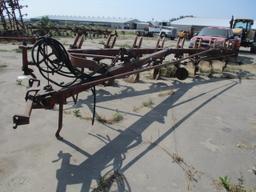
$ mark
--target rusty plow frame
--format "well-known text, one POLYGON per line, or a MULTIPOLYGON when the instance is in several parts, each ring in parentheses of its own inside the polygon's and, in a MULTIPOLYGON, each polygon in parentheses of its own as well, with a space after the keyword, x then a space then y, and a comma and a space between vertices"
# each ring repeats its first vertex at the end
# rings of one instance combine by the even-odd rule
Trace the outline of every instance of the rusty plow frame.
POLYGON ((24 114, 12 116, 15 130, 20 125, 30 124, 30 116, 33 109, 53 109, 55 105, 59 105, 58 129, 55 134, 56 138, 61 140, 60 132, 63 126, 63 108, 68 98, 72 98, 76 101, 79 93, 87 90, 91 90, 94 97, 93 123, 95 117, 96 91, 95 86, 117 79, 124 78, 131 75, 154 69, 158 69, 167 65, 173 65, 177 68, 175 76, 182 81, 188 77, 188 72, 184 66, 188 62, 193 62, 196 66, 202 60, 207 60, 219 58, 224 59, 234 54, 231 49, 220 49, 212 48, 208 49, 164 48, 138 48, 136 47, 128 49, 122 48, 118 49, 114 48, 92 49, 70 49, 66 51, 62 44, 56 40, 49 37, 43 37, 37 41, 33 47, 32 52, 33 65, 37 66, 40 73, 47 81, 47 86, 40 85, 40 80, 34 75, 29 81, 30 88, 28 89, 25 97, 26 103, 26 109, 24 114), (166 64, 162 62, 168 55, 174 55, 175 59, 166 64))

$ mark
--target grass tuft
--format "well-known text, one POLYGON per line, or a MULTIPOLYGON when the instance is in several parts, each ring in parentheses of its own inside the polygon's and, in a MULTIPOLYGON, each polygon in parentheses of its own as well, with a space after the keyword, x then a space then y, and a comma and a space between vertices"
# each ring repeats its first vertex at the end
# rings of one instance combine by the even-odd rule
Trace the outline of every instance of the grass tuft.
POLYGON ((115 122, 119 122, 123 120, 124 119, 123 115, 119 112, 117 110, 117 112, 113 114, 113 121, 115 122))
POLYGON ((81 113, 79 109, 77 109, 73 111, 73 115, 78 118, 81 118, 82 117, 81 113))
POLYGON ((154 104, 153 100, 151 98, 149 99, 148 100, 143 102, 142 105, 145 107, 152 108, 154 104))
POLYGON ((101 122, 99 123, 108 124, 112 124, 117 123, 123 120, 124 118, 122 114, 120 112, 116 111, 113 115, 112 113, 112 117, 108 118, 104 117, 106 116, 97 115, 96 117, 97 121, 101 122))
POLYGON ((245 187, 244 182, 244 180, 242 176, 238 179, 238 183, 233 183, 229 177, 227 176, 221 176, 223 177, 219 177, 219 181, 220 185, 221 186, 228 192, 256 192, 256 188, 249 188, 245 187))
POLYGON ((148 100, 143 102, 142 105, 138 106, 134 106, 133 108, 133 112, 137 112, 141 109, 145 107, 149 108, 153 108, 154 103, 152 99, 150 97, 148 100))
POLYGON ((181 163, 184 162, 183 158, 177 153, 173 153, 172 155, 173 161, 177 163, 181 163))

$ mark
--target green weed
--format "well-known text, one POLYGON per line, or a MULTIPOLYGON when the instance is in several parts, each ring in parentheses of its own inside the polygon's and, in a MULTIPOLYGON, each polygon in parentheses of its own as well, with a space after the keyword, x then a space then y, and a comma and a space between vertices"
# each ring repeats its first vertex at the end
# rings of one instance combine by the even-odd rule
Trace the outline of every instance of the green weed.
POLYGON ((81 113, 79 109, 77 109, 73 111, 73 115, 78 118, 81 118, 82 117, 81 113))
POLYGON ((151 98, 149 99, 148 100, 143 102, 142 105, 145 107, 152 108, 154 104, 153 100, 151 98))

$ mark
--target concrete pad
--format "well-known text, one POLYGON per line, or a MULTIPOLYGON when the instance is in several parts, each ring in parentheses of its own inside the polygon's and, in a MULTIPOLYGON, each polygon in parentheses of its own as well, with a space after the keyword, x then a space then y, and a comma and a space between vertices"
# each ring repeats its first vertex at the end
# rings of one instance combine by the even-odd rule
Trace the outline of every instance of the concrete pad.
POLYGON ((115 187, 121 191, 178 191, 217 191, 216 181, 221 176, 229 176, 235 183, 239 177, 243 176, 246 186, 254 186, 256 177, 252 170, 256 163, 256 123, 255 80, 236 80, 197 78, 181 82, 174 79, 156 81, 143 78, 139 83, 131 84, 118 79, 116 87, 97 87, 97 113, 110 119, 117 110, 125 118, 121 121, 110 125, 97 122, 92 126, 90 121, 85 118, 79 118, 74 115, 73 110, 79 110, 83 117, 91 117, 92 96, 90 92, 85 92, 80 95, 78 103, 74 106, 71 99, 65 107, 64 127, 61 133, 64 138, 63 142, 56 140, 54 136, 57 127, 58 109, 52 110, 33 110, 30 124, 20 127, 16 130, 12 130, 12 115, 22 112, 25 106, 24 99, 26 87, 16 84, 16 79, 20 74, 20 56, 11 52, 1 53, 1 60, 8 64, 0 73, 0 118, 0 192, 33 191, 44 192, 55 191, 62 192, 91 191, 98 186, 98 182, 103 175, 114 170, 120 172, 120 177, 115 187), (149 100, 153 102, 152 106, 145 107, 142 103, 149 100), (172 94, 159 94, 170 92, 172 94))

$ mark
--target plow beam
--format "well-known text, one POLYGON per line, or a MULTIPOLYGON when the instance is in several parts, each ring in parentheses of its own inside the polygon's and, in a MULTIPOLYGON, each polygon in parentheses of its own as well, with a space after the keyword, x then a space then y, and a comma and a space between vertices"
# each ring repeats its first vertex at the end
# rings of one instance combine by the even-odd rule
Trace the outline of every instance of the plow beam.
POLYGON ((33 99, 37 94, 40 89, 33 89, 28 91, 25 100, 26 98, 26 106, 24 114, 20 115, 14 115, 13 118, 13 128, 15 129, 18 127, 16 126, 28 124, 30 123, 30 117, 32 110, 33 106, 34 102, 33 104, 33 99))

